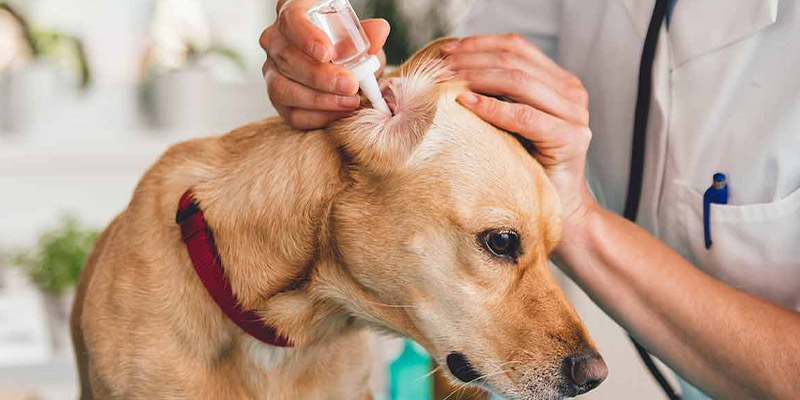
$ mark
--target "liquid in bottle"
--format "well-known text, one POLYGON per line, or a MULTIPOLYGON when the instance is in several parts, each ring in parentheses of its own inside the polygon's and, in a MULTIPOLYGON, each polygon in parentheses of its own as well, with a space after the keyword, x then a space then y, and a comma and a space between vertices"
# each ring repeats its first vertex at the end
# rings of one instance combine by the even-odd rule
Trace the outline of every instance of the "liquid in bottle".
POLYGON ((359 82, 360 87, 375 109, 390 112, 381 93, 380 88, 374 75, 380 67, 380 62, 375 55, 368 55, 369 41, 354 10, 348 0, 323 0, 309 10, 307 15, 312 23, 323 31, 328 37, 333 45, 334 51, 332 62, 341 65, 351 71, 359 82))

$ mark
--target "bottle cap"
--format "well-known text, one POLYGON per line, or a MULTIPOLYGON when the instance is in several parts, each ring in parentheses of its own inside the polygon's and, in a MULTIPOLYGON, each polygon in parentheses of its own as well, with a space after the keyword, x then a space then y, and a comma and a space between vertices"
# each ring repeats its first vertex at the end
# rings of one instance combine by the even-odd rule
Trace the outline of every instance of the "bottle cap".
POLYGON ((719 189, 724 188, 727 184, 725 175, 721 173, 715 173, 713 176, 713 184, 712 186, 717 189, 719 189))
POLYGON ((374 75, 380 67, 380 61, 376 56, 372 55, 365 57, 358 63, 348 68, 354 75, 359 82, 360 87, 375 109, 384 112, 391 113, 391 111, 382 95, 380 87, 374 75))
POLYGON ((380 61, 377 56, 373 55, 368 56, 364 57, 359 62, 354 65, 347 67, 354 75, 358 81, 360 81, 369 76, 373 76, 380 68, 380 61))

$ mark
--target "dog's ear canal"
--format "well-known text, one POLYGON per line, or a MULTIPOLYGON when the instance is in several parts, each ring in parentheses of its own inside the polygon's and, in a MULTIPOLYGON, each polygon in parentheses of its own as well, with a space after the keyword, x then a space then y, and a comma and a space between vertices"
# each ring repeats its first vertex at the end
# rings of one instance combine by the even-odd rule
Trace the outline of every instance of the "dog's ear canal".
POLYGON ((335 141, 344 151, 354 164, 367 171, 380 175, 387 174, 402 168, 421 142, 432 125, 435 114, 435 102, 427 104, 420 104, 405 111, 400 115, 380 120, 362 115, 336 125, 329 130, 335 141))
POLYGON ((330 132, 336 141, 353 161, 359 167, 377 174, 386 174, 401 168, 410 157, 432 127, 436 112, 438 93, 435 87, 437 81, 435 76, 425 75, 422 71, 436 61, 442 58, 441 46, 456 39, 441 39, 430 44, 418 51, 402 65, 382 77, 385 84, 385 91, 392 91, 386 96, 393 99, 395 115, 391 116, 378 113, 360 113, 331 127, 330 132))

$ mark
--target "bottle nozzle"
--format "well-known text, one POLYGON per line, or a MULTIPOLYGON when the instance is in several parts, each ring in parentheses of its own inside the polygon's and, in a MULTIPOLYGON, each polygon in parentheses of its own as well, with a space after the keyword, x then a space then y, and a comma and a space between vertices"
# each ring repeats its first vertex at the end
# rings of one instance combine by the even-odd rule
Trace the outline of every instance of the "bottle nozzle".
POLYGON ((391 113, 391 111, 383 97, 381 90, 378 84, 377 80, 373 75, 363 80, 359 81, 359 84, 364 93, 375 109, 387 113, 391 113))
POLYGON ((374 74, 380 67, 380 61, 376 56, 372 55, 366 57, 360 62, 355 65, 348 68, 354 75, 359 82, 360 87, 375 109, 389 113, 391 112, 382 95, 382 93, 374 74))

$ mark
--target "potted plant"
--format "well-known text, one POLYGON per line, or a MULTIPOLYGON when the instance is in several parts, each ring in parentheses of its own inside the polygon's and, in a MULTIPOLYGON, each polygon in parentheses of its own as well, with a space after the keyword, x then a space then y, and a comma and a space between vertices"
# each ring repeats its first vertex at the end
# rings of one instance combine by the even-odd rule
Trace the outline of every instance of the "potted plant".
POLYGON ((0 90, 0 109, 4 110, 1 123, 6 130, 17 131, 25 131, 36 127, 38 121, 47 120, 48 114, 41 111, 46 110, 51 112, 60 106, 59 95, 64 87, 63 71, 72 71, 79 88, 83 90, 90 85, 91 75, 82 42, 75 36, 58 31, 33 28, 23 16, 7 3, 0 1, 0 24, 9 25, 3 29, 11 31, 15 30, 19 33, 9 40, 17 42, 15 46, 3 46, 5 51, 13 54, 0 55, 0 59, 8 60, 0 66, 0 90))
POLYGON ((15 255, 14 264, 21 268, 32 284, 38 288, 43 296, 45 309, 52 334, 54 353, 59 354, 65 349, 68 338, 68 317, 75 286, 78 281, 84 263, 97 237, 97 232, 82 226, 75 216, 63 216, 58 227, 47 231, 41 235, 35 248, 15 255))
POLYGON ((170 131, 201 133, 207 128, 207 117, 214 105, 214 73, 220 66, 227 67, 236 74, 243 72, 245 68, 241 56, 233 49, 215 44, 210 17, 205 3, 198 0, 179 1, 157 0, 150 24, 149 45, 142 62, 141 97, 144 107, 155 125, 170 131))
POLYGON ((152 116, 156 126, 176 131, 202 130, 206 128, 206 117, 209 111, 213 93, 212 78, 207 63, 210 59, 217 58, 228 62, 238 70, 244 71, 245 67, 239 54, 229 48, 218 46, 202 47, 186 41, 180 63, 176 65, 166 66, 160 63, 154 52, 149 51, 145 59, 145 74, 142 80, 142 92, 145 107, 152 116))

